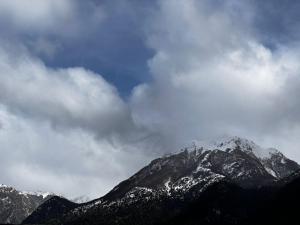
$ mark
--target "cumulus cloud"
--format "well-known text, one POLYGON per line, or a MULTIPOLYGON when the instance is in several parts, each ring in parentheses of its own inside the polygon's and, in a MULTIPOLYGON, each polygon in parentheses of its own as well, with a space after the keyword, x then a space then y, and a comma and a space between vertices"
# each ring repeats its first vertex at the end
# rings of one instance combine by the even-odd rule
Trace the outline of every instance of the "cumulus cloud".
POLYGON ((47 68, 42 62, 25 54, 16 57, 2 51, 0 55, 0 68, 1 72, 0 97, 1 102, 6 105, 13 111, 25 116, 29 116, 42 119, 49 120, 53 126, 58 127, 72 126, 76 128, 91 129, 100 136, 121 132, 126 132, 126 127, 132 126, 129 109, 119 96, 115 88, 109 84, 99 75, 81 68, 58 69, 56 70, 47 68))
POLYGON ((294 147, 281 145, 279 140, 284 140, 288 135, 281 136, 283 132, 290 134, 289 140, 294 140, 295 132, 289 129, 299 127, 295 120, 300 118, 294 114, 298 105, 295 98, 290 96, 290 90, 300 88, 297 84, 300 69, 297 61, 298 55, 293 49, 280 49, 273 51, 259 42, 249 28, 242 26, 248 23, 239 23, 244 19, 238 20, 236 13, 229 13, 226 9, 227 5, 211 8, 208 1, 195 1, 191 0, 186 2, 161 1, 158 10, 149 23, 148 44, 155 49, 156 54, 148 63, 154 77, 154 83, 136 86, 132 100, 136 119, 162 135, 167 143, 171 143, 175 147, 196 139, 203 139, 221 135, 239 135, 254 139, 260 143, 273 145, 279 147, 290 156, 299 159, 297 151, 298 141, 293 143, 294 147), (294 119, 288 117, 294 115, 294 119))
POLYGON ((146 153, 145 149, 156 144, 152 144, 152 140, 156 138, 144 128, 136 124, 131 115, 131 109, 119 95, 117 88, 105 80, 101 75, 81 67, 51 68, 34 54, 39 53, 54 57, 57 49, 61 49, 61 42, 52 41, 53 37, 68 40, 90 34, 105 16, 102 5, 92 1, 85 2, 79 1, 33 1, 28 2, 14 1, 1 1, 0 6, 2 22, 0 24, 1 33, 0 42, 0 131, 1 154, 6 155, 1 161, 1 171, 0 178, 1 182, 23 189, 36 190, 36 189, 47 190, 62 194, 68 197, 75 197, 81 195, 88 195, 92 197, 99 197, 123 179, 129 176, 153 157, 152 152, 146 153), (23 35, 33 37, 28 40, 23 35), (87 189, 86 183, 92 184, 87 189))
POLYGON ((105 81, 100 75, 81 68, 53 69, 47 67, 39 60, 33 57, 29 53, 19 50, 17 56, 12 49, 0 49, 0 119, 1 127, 0 132, 1 154, 6 155, 1 160, 1 182, 13 185, 21 188, 49 190, 57 193, 61 193, 70 197, 74 197, 84 194, 94 197, 101 196, 120 180, 128 176, 149 159, 150 155, 146 156, 143 151, 138 151, 138 147, 142 146, 148 134, 133 121, 129 107, 119 96, 116 88, 105 81), (91 184, 90 188, 86 190, 82 185, 87 182, 91 184))

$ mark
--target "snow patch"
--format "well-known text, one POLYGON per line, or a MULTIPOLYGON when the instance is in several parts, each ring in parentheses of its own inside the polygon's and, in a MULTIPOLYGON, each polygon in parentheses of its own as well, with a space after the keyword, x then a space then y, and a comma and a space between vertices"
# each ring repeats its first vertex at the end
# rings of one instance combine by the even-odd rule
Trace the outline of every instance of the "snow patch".
POLYGON ((271 168, 265 167, 266 171, 271 175, 276 178, 277 178, 277 175, 276 174, 271 168))
POLYGON ((196 147, 188 148, 191 149, 198 149, 203 148, 203 149, 212 151, 215 150, 228 151, 230 152, 237 148, 247 153, 252 153, 257 157, 261 159, 268 158, 270 158, 272 154, 276 154, 280 153, 277 149, 271 148, 263 148, 258 145, 252 141, 247 139, 234 136, 232 137, 222 137, 217 139, 204 141, 195 141, 194 140, 193 145, 198 146, 196 147))

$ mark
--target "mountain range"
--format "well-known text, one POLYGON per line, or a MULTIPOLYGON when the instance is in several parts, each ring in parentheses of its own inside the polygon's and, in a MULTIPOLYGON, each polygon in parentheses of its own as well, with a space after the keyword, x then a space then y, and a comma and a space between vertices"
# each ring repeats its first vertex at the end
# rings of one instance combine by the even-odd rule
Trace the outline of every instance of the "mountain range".
POLYGON ((36 209, 40 205, 55 195, 50 193, 36 192, 29 192, 19 191, 12 187, 4 185, 0 185, 0 223, 9 223, 16 224, 20 223, 36 209))
POLYGON ((292 203, 299 203, 300 194, 297 193, 297 189, 300 185, 300 166, 277 150, 272 148, 266 149, 261 147, 249 140, 237 137, 232 137, 208 143, 196 143, 190 147, 183 149, 179 152, 156 159, 128 179, 120 183, 104 196, 86 203, 78 204, 58 196, 53 196, 42 204, 30 215, 24 220, 22 224, 90 224, 116 225, 127 224, 137 225, 200 224, 278 224, 299 224, 292 221, 298 217, 292 203))

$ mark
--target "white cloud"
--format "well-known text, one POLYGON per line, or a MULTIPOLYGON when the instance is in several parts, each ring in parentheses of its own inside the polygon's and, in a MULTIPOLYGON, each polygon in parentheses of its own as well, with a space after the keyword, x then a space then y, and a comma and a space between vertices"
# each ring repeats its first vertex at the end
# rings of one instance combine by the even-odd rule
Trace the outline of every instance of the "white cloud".
MULTIPOLYGON (((8 33, 1 36, 12 35, 11 39, 26 39, 29 35, 38 46, 36 51, 43 51, 47 54, 49 50, 49 44, 45 47, 46 42, 50 42, 50 40, 47 41, 46 38, 51 38, 55 37, 57 39, 62 38, 75 39, 81 35, 87 35, 95 29, 95 26, 99 26, 106 16, 104 11, 101 6, 92 1, 66 0, 29 0, 25 1, 21 0, 0 0, 0 9, 1 29, 8 33), (48 49, 40 49, 41 46, 48 49), (44 43, 41 42, 42 39, 44 43)), ((56 41, 52 39, 51 42, 56 41)), ((34 44, 32 47, 34 50, 34 44)))
POLYGON ((104 80, 100 75, 82 68, 52 69, 48 68, 40 61, 23 52, 18 52, 19 55, 11 54, 2 48, 0 52, 0 140, 2 156, 0 166, 1 171, 0 178, 1 182, 24 189, 36 189, 47 190, 63 194, 69 197, 74 197, 85 194, 91 197, 98 197, 106 192, 120 181, 126 178, 149 159, 145 153, 139 150, 144 141, 138 140, 145 137, 145 133, 143 129, 137 127, 131 117, 130 110, 127 105, 119 96, 115 88, 104 80), (86 183, 91 184, 86 187, 86 183))
POLYGON ((73 8, 72 1, 68 0, 42 0, 44 1, 36 0, 29 0, 25 1, 19 0, 2 0, 0 3, 0 8, 1 16, 10 19, 12 23, 20 29, 47 29, 55 25, 62 20, 66 20, 71 17, 73 12, 73 8))
POLYGON ((15 56, 9 55, 2 51, 0 54, 0 100, 4 104, 11 110, 23 116, 32 117, 50 121, 54 127, 71 127, 91 130, 99 136, 122 132, 132 125, 129 109, 119 96, 115 88, 109 84, 99 75, 81 68, 59 69, 55 70, 45 67, 43 63, 24 54, 15 58, 15 56))
POLYGON ((128 150, 123 144, 112 144, 106 140, 99 141, 95 140, 92 135, 81 130, 70 130, 67 132, 58 132, 52 129, 47 122, 34 121, 11 114, 4 106, 0 106, 0 120, 2 124, 0 131, 1 154, 0 165, 1 173, 0 178, 2 183, 14 186, 22 190, 38 190, 51 191, 71 198, 83 195, 88 195, 93 198, 99 197, 104 194, 120 181, 130 175, 137 167, 141 167, 145 162, 145 156, 138 152, 132 149, 128 150), (136 154, 129 154, 133 152, 136 154))
POLYGON ((164 143, 170 143, 175 148, 196 139, 203 139, 221 135, 232 135, 245 136, 258 142, 281 147, 281 150, 293 158, 300 160, 300 156, 297 152, 299 142, 294 138, 297 133, 289 129, 295 125, 295 118, 299 122, 299 117, 290 106, 298 109, 299 104, 288 94, 291 87, 298 80, 300 69, 297 61, 298 57, 294 49, 279 49, 273 52, 257 41, 255 35, 240 21, 223 7, 210 8, 208 1, 197 1, 191 0, 178 3, 172 0, 160 1, 159 9, 149 21, 148 44, 154 49, 157 54, 148 62, 154 78, 153 84, 144 84, 135 88, 132 100, 136 120, 160 134, 165 139, 164 143), (289 145, 282 145, 287 139, 293 142, 293 148, 289 145), (293 114, 293 120, 286 118, 293 114), (291 135, 281 135, 286 133, 291 135))

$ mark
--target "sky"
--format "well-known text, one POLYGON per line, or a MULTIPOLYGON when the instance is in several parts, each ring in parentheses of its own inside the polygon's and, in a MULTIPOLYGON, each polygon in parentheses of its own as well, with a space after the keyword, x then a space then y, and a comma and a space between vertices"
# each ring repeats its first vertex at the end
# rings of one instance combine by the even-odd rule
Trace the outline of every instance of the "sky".
POLYGON ((86 196, 93 198, 100 197, 155 158, 170 152, 175 152, 197 140, 205 140, 223 136, 240 136, 254 141, 264 147, 276 147, 290 158, 300 162, 300 63, 300 2, 296 0, 187 0, 183 1, 169 0, 125 0, 121 1, 101 0, 1 0, 0 5, 0 182, 23 190, 40 190, 53 192, 71 198, 86 196))

